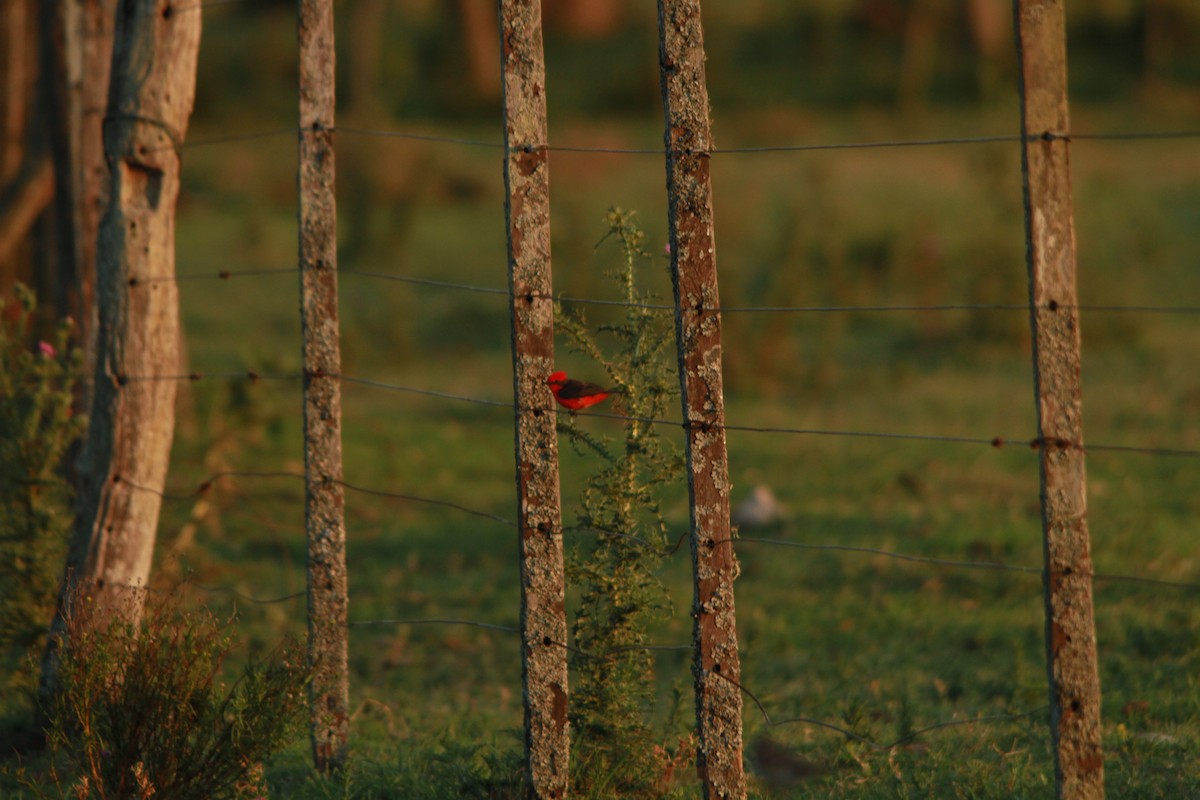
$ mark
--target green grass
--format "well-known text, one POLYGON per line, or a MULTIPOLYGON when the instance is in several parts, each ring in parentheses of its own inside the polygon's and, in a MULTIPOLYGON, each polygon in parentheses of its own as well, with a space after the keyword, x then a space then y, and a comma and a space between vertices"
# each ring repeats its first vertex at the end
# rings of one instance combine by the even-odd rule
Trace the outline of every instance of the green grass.
MULTIPOLYGON (((1034 575, 900 562, 882 555, 747 543, 740 548, 739 623, 747 696, 745 723, 751 769, 769 775, 753 754, 765 736, 818 765, 816 776, 761 785, 765 797, 1044 797, 1051 792, 1040 580, 1034 575), (1034 712, 1030 716, 929 731, 898 750, 878 750, 804 721, 768 726, 797 716, 833 724, 883 744, 947 720, 1034 712)), ((748 426, 1009 438, 1010 447, 731 431, 728 445, 737 498, 756 483, 769 483, 793 514, 773 539, 1038 567, 1041 553, 1036 456, 1022 445, 1035 431, 1025 314, 1019 311, 726 316, 728 420, 748 426)), ((728 305, 1021 303, 1025 295, 1018 161, 1013 147, 989 146, 721 159, 714 166, 722 292, 728 305)), ((309 781, 296 790, 367 798, 385 786, 416 786, 432 797, 490 773, 479 753, 516 751, 521 717, 518 649, 512 635, 466 626, 356 626, 351 639, 357 763, 345 787, 309 781)), ((1173 797, 1198 776, 1193 590, 1106 579, 1096 584, 1109 792, 1120 797, 1173 797)), ((1094 304, 1190 304, 1200 246, 1194 227, 1196 154, 1185 144, 1083 144, 1073 149, 1082 298, 1094 304)), ((517 621, 518 583, 512 527, 447 508, 350 492, 347 503, 353 619, 457 618, 511 626, 517 621)), ((512 520, 511 417, 506 411, 352 384, 344 390, 347 479, 360 486, 451 501, 512 520)), ((510 387, 504 300, 348 275, 342 279, 347 372, 391 383, 504 400, 510 387)), ((1084 313, 1085 416, 1088 442, 1194 449, 1197 387, 1189 369, 1200 341, 1190 315, 1084 313)), ((502 199, 495 156, 422 144, 439 180, 474 187, 467 194, 421 183, 423 202, 403 213, 399 230, 380 223, 342 267, 503 287, 502 199)), ((1197 576, 1188 533, 1197 513, 1193 460, 1101 450, 1090 454, 1091 528, 1098 571, 1188 582, 1197 576)), ((266 597, 302 588, 301 486, 296 481, 235 480, 216 496, 220 535, 200 538, 186 559, 205 578, 266 597)), ((573 295, 599 294, 606 253, 593 254, 604 206, 617 203, 640 208, 652 238, 662 239, 662 165, 652 157, 609 158, 607 169, 566 154, 553 160, 556 283, 573 295)), ((294 285, 275 277, 194 283, 184 294, 194 362, 295 365, 294 285)), ((249 391, 271 421, 236 457, 256 469, 297 468, 298 386, 265 382, 249 391)), ((852 117, 824 122, 778 119, 771 140, 862 140, 925 134, 852 117)), ((666 652, 657 658, 664 726, 673 690, 683 690, 683 709, 663 742, 687 728, 690 680, 686 655, 666 652)), ((683 547, 667 569, 677 613, 656 638, 671 645, 690 640, 688 558, 683 547)), ((302 601, 239 609, 246 627, 269 631, 300 626, 302 601)), ((195 464, 206 439, 200 430, 181 442, 173 483, 187 487, 206 473, 195 464)), ((650 127, 617 125, 569 133, 618 144, 648 141, 650 127)), ((1007 131, 1004 116, 931 119, 931 130, 1007 131)), ((563 448, 563 495, 568 507, 588 467, 563 448)), ((283 244, 287 211, 262 211, 257 235, 283 244)), ((684 530, 687 499, 681 486, 667 505, 676 530, 684 530)), ((1076 113, 1093 130, 1115 125, 1104 112, 1076 113)), ((222 203, 198 197, 216 222, 203 230, 222 230, 222 203)), ((182 240, 198 238, 200 218, 182 218, 182 240)), ((166 531, 188 508, 167 508, 166 531)), ((278 781, 295 780, 296 769, 280 766, 278 781)), ((212 397, 221 384, 201 384, 194 391, 212 397)))
MULTIPOLYGON (((899 561, 877 553, 746 543, 739 548, 738 617, 746 695, 745 730, 757 797, 1050 797, 1053 785, 1038 575, 899 561), (932 730, 895 749, 880 749, 794 717, 825 722, 885 744, 940 722, 1030 712, 1029 716, 932 730), (766 738, 811 764, 807 778, 774 777, 766 738)), ((884 550, 932 558, 1040 566, 1037 457, 1021 443, 1036 432, 1024 311, 947 312, 728 314, 724 321, 729 423, 757 427, 1011 438, 1012 446, 731 431, 728 448, 736 502, 757 483, 769 484, 791 512, 785 525, 763 536, 796 544, 884 550)), ((1019 162, 1015 144, 718 157, 712 162, 723 301, 728 306, 1019 303, 1026 298, 1019 162)), ((344 372, 390 384, 503 401, 512 393, 505 299, 355 275, 353 271, 505 287, 503 188, 497 150, 339 136, 344 372)), ((443 500, 510 520, 515 519, 511 410, 349 383, 344 386, 345 473, 350 484, 388 494, 346 493, 352 620, 458 619, 513 627, 519 618, 517 547, 512 524, 401 496, 443 500)), ((282 798, 481 797, 511 783, 522 723, 519 647, 515 635, 469 625, 377 623, 351 630, 353 762, 341 779, 314 777, 302 742, 267 767, 273 792, 282 798)), ((185 575, 196 601, 228 614, 256 647, 304 630, 304 599, 258 603, 304 589, 303 483, 295 478, 248 475, 222 479, 203 497, 192 492, 216 471, 301 472, 299 381, 208 379, 185 386, 161 537, 160 574, 185 575)), ((1096 599, 1109 796, 1126 798, 1187 796, 1200 778, 1195 589, 1100 579, 1096 599)), ((1196 305, 1200 281, 1200 151, 1188 141, 1077 144, 1072 148, 1081 297, 1088 304, 1196 305)), ((1200 331, 1193 314, 1083 313, 1087 443, 1198 449, 1200 331)), ((291 267, 295 258, 293 142, 289 136, 187 150, 178 231, 181 274, 291 267)), ((1194 583, 1200 575, 1194 549, 1196 458, 1095 450, 1089 453, 1090 524, 1098 572, 1194 583)), ((639 208, 654 249, 666 242, 661 158, 557 153, 551 157, 556 288, 575 297, 602 294, 609 250, 594 251, 609 204, 639 208)), ((190 370, 296 374, 300 366, 296 279, 286 274, 181 283, 190 370)), ((821 116, 777 111, 725 113, 715 109, 719 144, 862 141, 1013 132, 1013 109, 943 112, 917 122, 859 110, 821 116)), ((661 740, 672 745, 689 726, 691 681, 686 653, 657 655, 661 740)), ((661 139, 654 122, 561 119, 551 129, 555 142, 654 147, 661 139)), ((1197 119, 1130 107, 1074 110, 1077 129, 1196 127, 1197 119)), ((666 567, 676 613, 654 635, 664 645, 690 641, 688 556, 683 546, 666 567)), ((563 445, 563 496, 568 515, 589 466, 563 445)), ((664 504, 676 532, 686 530, 686 489, 678 486, 664 504)), ((495 128, 430 130, 495 141, 495 128)), ((693 774, 686 772, 677 794, 698 796, 693 774)), ((599 378, 562 349, 565 368, 599 378)), ((223 131, 200 123, 197 139, 223 131)))

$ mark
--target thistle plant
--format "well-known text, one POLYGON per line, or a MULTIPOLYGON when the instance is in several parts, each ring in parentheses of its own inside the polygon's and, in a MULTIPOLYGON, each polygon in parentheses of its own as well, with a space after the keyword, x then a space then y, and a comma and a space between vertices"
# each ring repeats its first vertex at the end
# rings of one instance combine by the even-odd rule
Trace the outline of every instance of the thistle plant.
POLYGON ((651 260, 634 213, 612 208, 606 218, 610 230, 604 239, 618 239, 623 257, 618 269, 608 275, 621 286, 626 307, 621 320, 591 328, 581 311, 558 311, 556 325, 567 337, 569 348, 587 357, 606 372, 609 382, 624 391, 618 404, 624 434, 618 439, 596 435, 582 428, 575 416, 560 418, 559 429, 578 451, 596 458, 601 466, 587 481, 580 496, 574 529, 580 534, 567 562, 568 576, 580 589, 580 602, 573 621, 571 658, 573 677, 571 721, 575 736, 573 747, 581 791, 591 796, 643 796, 656 793, 661 781, 657 771, 648 711, 654 702, 653 661, 646 647, 649 624, 669 614, 669 599, 657 574, 669 542, 660 502, 660 489, 681 477, 683 460, 663 439, 657 427, 679 385, 664 351, 674 340, 670 316, 648 306, 655 299, 638 288, 638 270, 651 260))

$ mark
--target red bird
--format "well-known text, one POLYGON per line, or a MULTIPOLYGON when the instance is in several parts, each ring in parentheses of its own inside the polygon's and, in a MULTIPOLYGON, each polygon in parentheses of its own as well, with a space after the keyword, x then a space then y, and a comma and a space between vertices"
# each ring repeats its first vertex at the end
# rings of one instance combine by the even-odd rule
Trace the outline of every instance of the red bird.
POLYGON ((558 403, 568 409, 574 411, 592 406, 602 401, 613 394, 623 394, 624 390, 617 388, 604 388, 598 385, 568 378, 566 372, 558 371, 550 375, 546 381, 558 403))

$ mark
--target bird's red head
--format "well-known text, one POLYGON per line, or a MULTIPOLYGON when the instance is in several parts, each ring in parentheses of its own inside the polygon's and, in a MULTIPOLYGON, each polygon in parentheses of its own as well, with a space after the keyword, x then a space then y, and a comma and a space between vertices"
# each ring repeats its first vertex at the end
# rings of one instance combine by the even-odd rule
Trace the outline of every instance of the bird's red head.
POLYGON ((567 373, 564 371, 556 371, 546 378, 546 384, 553 388, 563 386, 567 380, 567 373))

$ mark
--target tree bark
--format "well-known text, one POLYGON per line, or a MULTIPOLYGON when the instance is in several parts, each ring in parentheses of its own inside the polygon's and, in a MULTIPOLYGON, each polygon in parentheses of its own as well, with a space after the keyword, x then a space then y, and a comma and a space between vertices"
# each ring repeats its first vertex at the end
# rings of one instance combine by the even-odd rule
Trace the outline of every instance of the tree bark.
POLYGON ((108 167, 105 159, 102 124, 107 100, 112 59, 115 0, 49 0, 42 6, 43 96, 48 118, 49 138, 55 160, 57 236, 54 260, 54 304, 58 317, 73 317, 89 368, 94 365, 96 350, 96 251, 99 225, 108 197, 108 167))
POLYGON ((40 153, 30 153, 32 101, 37 69, 37 14, 32 0, 6 0, 0 7, 0 292, 9 292, 16 282, 33 284, 32 249, 22 246, 40 213, 53 200, 53 171, 40 153))
MULTIPOLYGON (((18 257, 22 243, 26 241, 37 218, 53 200, 55 191, 55 172, 53 163, 48 155, 43 155, 28 166, 27 170, 17 174, 10 183, 3 188, 3 193, 0 197, 0 264, 10 263, 18 257)), ((3 291, 10 290, 17 277, 16 273, 6 274, 3 291)))
POLYGON ((133 0, 118 5, 111 88, 104 128, 105 154, 113 169, 107 210, 100 224, 98 252, 98 348, 89 432, 80 462, 80 485, 76 519, 60 601, 43 665, 43 694, 57 690, 57 663, 70 602, 85 591, 97 608, 92 622, 101 626, 115 617, 138 621, 150 570, 174 427, 174 406, 180 347, 177 293, 174 268, 174 217, 180 177, 180 151, 193 103, 202 15, 194 11, 175 12, 171 0, 133 0))

